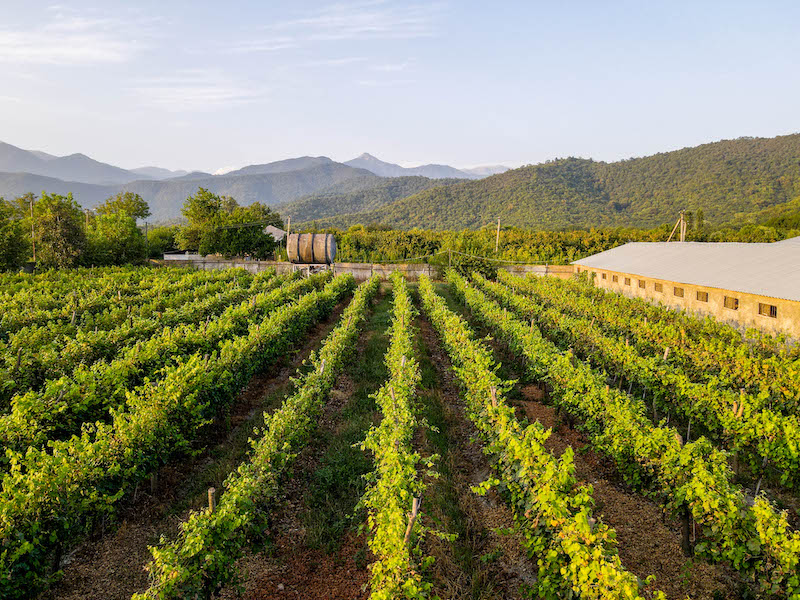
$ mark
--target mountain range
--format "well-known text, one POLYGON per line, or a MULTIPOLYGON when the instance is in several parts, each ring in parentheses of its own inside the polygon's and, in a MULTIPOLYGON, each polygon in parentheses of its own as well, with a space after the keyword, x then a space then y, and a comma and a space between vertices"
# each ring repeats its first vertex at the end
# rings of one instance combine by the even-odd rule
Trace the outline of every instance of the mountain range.
POLYGON ((72 193, 82 206, 92 208, 119 191, 130 191, 140 194, 151 206, 155 221, 170 221, 178 219, 183 202, 201 186, 221 195, 231 195, 244 205, 257 201, 270 205, 283 204, 319 193, 329 196, 325 210, 299 213, 310 218, 340 214, 343 210, 341 191, 331 187, 350 179, 359 179, 358 189, 379 188, 372 199, 348 202, 346 212, 371 209, 386 203, 438 184, 431 178, 475 179, 505 168, 492 166, 461 170, 445 165, 425 165, 414 168, 405 168, 365 154, 346 163, 338 163, 325 156, 313 157, 307 156, 248 166, 219 175, 198 171, 173 171, 153 166, 125 169, 97 161, 83 154, 60 157, 40 151, 28 151, 0 141, 0 197, 13 198, 29 192, 72 193), (387 183, 380 181, 385 177, 413 177, 414 181, 387 183))
POLYGON ((81 205, 90 209, 118 191, 138 192, 150 205, 155 222, 177 221, 183 201, 200 187, 236 198, 243 206, 258 201, 273 207, 295 224, 344 227, 356 224, 379 224, 397 228, 450 229, 479 228, 500 218, 502 224, 537 229, 585 228, 599 226, 653 227, 676 220, 679 210, 702 211, 706 220, 715 224, 773 219, 793 221, 800 201, 800 133, 772 138, 739 138, 643 157, 611 162, 569 157, 506 171, 504 167, 477 167, 468 171, 438 164, 407 168, 365 154, 343 164, 322 156, 307 156, 248 166, 218 176, 199 171, 177 172, 148 167, 130 171, 95 161, 81 154, 60 157, 0 144, 0 196, 10 199, 28 192, 72 193, 81 205))
POLYGON ((501 224, 545 230, 609 226, 652 227, 675 222, 680 210, 703 211, 705 221, 715 224, 761 222, 766 215, 791 221, 800 200, 800 133, 770 138, 747 137, 710 143, 695 147, 609 163, 577 158, 567 158, 519 168, 476 181, 463 181, 452 185, 434 187, 369 210, 319 219, 314 225, 344 227, 356 224, 379 224, 397 228, 451 229, 478 228, 501 219, 501 224))
POLYGON ((457 169, 448 165, 430 164, 407 168, 391 163, 385 162, 365 152, 358 157, 343 163, 353 167, 365 169, 379 176, 386 177, 420 176, 432 179, 443 179, 447 178, 460 179, 476 179, 508 171, 508 167, 498 166, 487 166, 468 169, 457 169))

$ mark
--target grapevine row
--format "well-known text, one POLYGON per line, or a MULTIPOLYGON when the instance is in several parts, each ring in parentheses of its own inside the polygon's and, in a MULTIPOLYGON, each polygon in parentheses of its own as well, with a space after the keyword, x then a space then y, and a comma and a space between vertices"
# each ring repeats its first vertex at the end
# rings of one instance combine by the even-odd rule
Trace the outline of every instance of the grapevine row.
POLYGON ((250 273, 245 274, 240 270, 230 270, 222 273, 206 272, 190 272, 156 271, 155 277, 150 269, 142 269, 142 284, 151 286, 158 285, 148 290, 135 286, 125 288, 109 284, 100 289, 77 289, 65 295, 53 293, 49 308, 41 309, 35 304, 42 301, 41 295, 35 295, 29 299, 25 295, 15 298, 13 302, 3 304, 4 313, 0 319, 0 336, 4 339, 12 333, 29 326, 44 325, 51 322, 69 326, 75 329, 114 326, 122 322, 132 313, 146 315, 150 305, 157 305, 160 295, 168 293, 175 287, 171 282, 179 274, 180 289, 194 289, 201 283, 217 283, 235 280, 240 277, 251 278, 250 273), (125 296, 121 295, 124 288, 128 292, 125 296), (143 277, 149 273, 150 277, 143 277))
POLYGON ((375 277, 362 284, 343 313, 337 326, 326 338, 318 354, 312 354, 308 361, 312 368, 295 380, 296 390, 273 414, 264 413, 264 427, 255 431, 250 458, 229 475, 224 485, 225 490, 215 511, 194 511, 182 525, 178 539, 150 549, 154 559, 148 568, 151 575, 151 587, 143 593, 133 596, 138 600, 157 599, 161 600, 206 597, 237 578, 235 561, 241 557, 248 541, 264 524, 264 506, 274 497, 281 478, 291 464, 296 453, 314 429, 317 417, 348 357, 353 351, 366 311, 379 286, 379 279, 375 277))
POLYGON ((610 370, 645 389, 664 406, 676 410, 691 422, 699 423, 730 451, 747 460, 754 473, 759 473, 768 465, 777 469, 781 483, 796 486, 800 478, 800 422, 796 416, 787 416, 763 407, 750 395, 723 390, 689 381, 683 372, 666 363, 659 357, 644 357, 635 348, 620 340, 604 335, 596 325, 535 303, 530 298, 513 293, 508 287, 486 280, 476 273, 474 279, 477 285, 518 316, 527 319, 534 318, 539 326, 554 341, 563 341, 595 366, 610 370))
POLYGON ((702 540, 695 548, 695 552, 714 561, 729 561, 733 568, 752 578, 765 594, 775 597, 800 598, 798 567, 800 559, 800 532, 790 530, 785 513, 778 513, 763 495, 748 501, 741 489, 733 484, 725 453, 716 449, 705 437, 685 444, 674 428, 653 425, 645 415, 645 405, 626 394, 606 385, 604 374, 596 372, 573 356, 571 351, 563 352, 542 337, 539 330, 509 315, 501 306, 470 286, 456 273, 448 273, 448 280, 475 316, 498 333, 511 350, 525 362, 533 376, 550 384, 557 404, 580 416, 595 447, 612 457, 630 485, 641 488, 652 487, 666 500, 666 508, 677 514, 690 514, 701 528, 702 540))
MULTIPOLYGON (((642 582, 623 568, 615 547, 615 532, 592 515, 592 487, 577 484, 572 448, 567 448, 559 459, 551 455, 543 445, 551 432, 536 421, 524 428, 515 417, 513 409, 501 397, 512 386, 495 375, 496 367, 490 350, 474 338, 467 324, 448 309, 444 300, 436 294, 429 278, 420 276, 420 286, 423 308, 437 331, 453 364, 453 369, 465 392, 465 402, 468 415, 475 424, 486 444, 486 449, 493 458, 496 476, 480 487, 483 493, 491 486, 496 486, 510 501, 515 520, 522 530, 528 553, 538 559, 537 593, 541 598, 577 596, 585 600, 613 598, 642 599, 642 582)), ((654 597, 663 598, 663 594, 657 591, 654 597)))
POLYGON ((116 504, 134 485, 163 465, 173 456, 189 450, 200 429, 233 400, 251 377, 279 359, 294 343, 299 342, 319 319, 329 314, 337 302, 352 291, 355 282, 351 276, 338 276, 320 292, 310 292, 295 302, 280 307, 258 324, 252 324, 244 335, 227 341, 216 351, 204 357, 201 353, 182 358, 166 368, 162 379, 155 385, 142 387, 128 395, 125 409, 112 412, 112 422, 84 426, 80 437, 50 443, 47 449, 30 448, 25 455, 13 458, 9 473, 4 476, 0 501, 0 596, 6 598, 27 597, 47 583, 51 575, 51 565, 58 556, 64 540, 72 540, 89 530, 99 517, 113 512, 116 504))
POLYGON ((742 343, 738 331, 728 326, 718 325, 730 331, 727 337, 708 335, 689 336, 684 324, 693 320, 686 314, 680 326, 660 319, 664 316, 676 313, 659 306, 594 289, 576 282, 557 281, 551 278, 525 279, 504 273, 498 273, 499 280, 524 294, 533 294, 537 301, 556 307, 562 307, 573 315, 593 319, 607 332, 630 339, 640 352, 659 356, 668 348, 668 361, 682 369, 693 380, 706 381, 715 386, 726 386, 738 390, 744 388, 752 393, 761 406, 774 402, 774 408, 791 413, 796 412, 800 406, 800 358, 792 356, 758 354, 752 345, 742 343), (732 333, 739 337, 739 344, 731 340, 732 333), (635 308, 643 308, 638 315, 635 308))
POLYGON ((373 452, 376 470, 368 476, 368 487, 361 501, 368 511, 368 523, 371 533, 368 544, 375 558, 371 565, 371 600, 416 599, 428 598, 431 585, 423 580, 416 568, 413 554, 414 542, 422 531, 421 518, 418 513, 424 485, 418 477, 418 466, 422 459, 412 448, 412 440, 417 423, 413 398, 421 378, 419 366, 414 357, 414 338, 411 323, 415 313, 405 280, 398 271, 392 274, 394 300, 392 322, 390 328, 390 345, 385 358, 391 378, 374 396, 382 415, 380 424, 371 428, 362 447, 373 452))
POLYGON ((172 328, 165 328, 157 335, 132 347, 110 362, 101 362, 91 366, 80 365, 71 376, 52 381, 40 392, 32 391, 13 399, 11 413, 0 417, 0 447, 22 452, 31 446, 40 446, 49 439, 62 439, 79 431, 84 422, 107 418, 108 411, 124 404, 128 392, 140 384, 154 385, 166 372, 165 368, 177 359, 196 353, 210 353, 229 339, 243 334, 253 320, 268 315, 278 307, 301 294, 320 287, 331 277, 328 271, 277 288, 268 293, 252 296, 250 300, 229 307, 215 320, 172 328))
MULTIPOLYGON (((110 359, 133 344, 148 339, 164 328, 186 323, 193 323, 216 315, 233 303, 237 303, 258 293, 271 290, 285 283, 284 277, 274 277, 274 271, 265 271, 240 288, 223 281, 209 289, 193 290, 176 293, 161 301, 160 308, 167 308, 157 316, 135 317, 131 316, 120 325, 111 329, 97 330, 79 330, 73 336, 55 335, 52 325, 39 327, 34 331, 27 327, 10 338, 8 346, 9 350, 3 357, 5 365, 0 368, 0 377, 4 377, 8 383, 6 395, 23 390, 37 390, 46 380, 60 377, 72 371, 81 363, 88 365, 102 359, 110 359)), ((7 396, 0 396, 0 405, 7 404, 7 396)))

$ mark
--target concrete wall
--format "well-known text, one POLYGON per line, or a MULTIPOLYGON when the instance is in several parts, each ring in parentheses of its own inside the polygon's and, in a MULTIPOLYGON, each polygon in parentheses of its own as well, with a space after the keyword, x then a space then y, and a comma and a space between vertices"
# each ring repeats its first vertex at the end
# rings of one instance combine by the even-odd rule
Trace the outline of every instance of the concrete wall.
MULTIPOLYGON (((175 254, 177 255, 165 255, 165 260, 161 264, 207 270, 241 268, 256 273, 271 268, 282 274, 296 270, 305 270, 309 266, 283 262, 270 261, 232 260, 194 255, 175 254)), ((413 263, 409 264, 393 263, 388 264, 372 263, 336 263, 332 267, 336 273, 350 273, 358 280, 366 280, 374 273, 379 275, 384 279, 388 279, 392 272, 400 270, 409 280, 417 280, 422 273, 435 279, 440 277, 442 267, 433 265, 413 263)), ((504 265, 501 267, 519 276, 531 273, 542 276, 548 275, 563 278, 572 277, 573 265, 558 266, 544 265, 504 265)), ((314 265, 315 269, 322 266, 314 265)))
POLYGON ((690 311, 703 315, 712 315, 718 320, 742 327, 754 327, 770 333, 785 333, 800 340, 800 302, 703 286, 685 284, 593 268, 576 267, 576 271, 592 273, 595 285, 630 297, 639 297, 674 308, 690 311), (759 304, 777 307, 777 318, 759 314, 759 304), (726 296, 733 299, 738 299, 738 309, 727 308, 724 301, 726 296), (698 292, 707 294, 707 302, 698 298, 698 292), (675 288, 683 289, 683 297, 676 295, 675 288), (656 290, 656 284, 660 284, 661 291, 656 290))

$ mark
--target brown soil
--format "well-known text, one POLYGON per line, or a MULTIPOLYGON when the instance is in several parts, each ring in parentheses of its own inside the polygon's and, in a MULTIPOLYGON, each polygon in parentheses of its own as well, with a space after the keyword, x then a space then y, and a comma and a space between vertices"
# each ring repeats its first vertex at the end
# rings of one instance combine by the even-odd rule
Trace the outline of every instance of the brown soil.
POLYGON ((662 590, 669 598, 682 599, 687 597, 698 600, 719 598, 740 598, 739 583, 735 573, 721 565, 711 565, 702 561, 692 561, 682 553, 680 524, 673 520, 664 521, 661 508, 653 502, 625 488, 612 462, 593 450, 583 434, 569 427, 557 417, 554 409, 533 398, 542 394, 534 385, 522 389, 525 399, 519 402, 520 411, 531 421, 538 421, 553 431, 545 446, 555 455, 560 456, 568 446, 573 448, 577 476, 581 482, 593 485, 595 503, 595 515, 616 531, 620 558, 625 568, 644 580, 649 574, 656 577, 654 589, 662 590))
MULTIPOLYGON (((532 585, 536 576, 536 565, 527 558, 516 534, 501 534, 499 530, 513 528, 513 519, 510 511, 494 492, 482 497, 474 493, 470 487, 485 481, 491 470, 480 444, 475 441, 477 430, 467 417, 454 380, 449 359, 443 350, 436 333, 427 319, 420 317, 417 322, 421 337, 437 373, 438 385, 429 398, 428 402, 439 402, 444 409, 449 445, 448 453, 444 456, 457 496, 458 508, 464 519, 465 539, 458 542, 466 545, 473 554, 472 571, 465 571, 464 564, 455 557, 452 544, 433 535, 426 536, 425 552, 435 558, 431 576, 435 592, 444 599, 474 598, 478 589, 482 599, 505 598, 509 599, 522 598, 521 589, 523 584, 532 585), (492 560, 481 561, 481 557, 493 556, 492 560)), ((431 521, 447 524, 445 516, 429 506, 431 521)), ((423 451, 423 456, 431 453, 427 446, 423 451)), ((435 480, 425 482, 430 486, 436 486, 435 480)))
MULTIPOLYGON (((306 546, 306 530, 301 518, 305 505, 308 477, 316 468, 325 450, 321 444, 308 444, 300 451, 294 465, 293 474, 281 486, 281 497, 275 502, 279 507, 272 516, 269 534, 273 541, 272 553, 251 552, 239 562, 240 572, 244 573, 244 579, 239 589, 225 589, 220 597, 226 599, 241 598, 248 600, 306 598, 337 600, 369 598, 369 571, 365 566, 357 564, 356 558, 366 545, 366 534, 348 533, 340 547, 332 554, 306 546)), ((357 387, 347 375, 340 375, 318 422, 318 431, 323 434, 337 431, 341 425, 340 414, 357 387)), ((362 333, 356 347, 356 353, 362 353, 369 333, 362 333)), ((375 422, 380 418, 376 413, 375 422)))
MULTIPOLYGON (((661 590, 671 599, 715 600, 719 598, 741 599, 742 583, 736 572, 725 565, 713 565, 686 557, 681 548, 681 530, 678 522, 664 518, 662 509, 654 502, 628 488, 610 460, 592 449, 590 442, 565 419, 558 419, 554 408, 543 403, 547 398, 547 389, 542 385, 524 385, 517 383, 520 399, 510 402, 515 406, 518 418, 538 421, 553 431, 545 446, 555 455, 560 456, 568 446, 573 448, 577 476, 580 482, 593 485, 595 504, 595 514, 616 531, 618 550, 623 566, 644 581, 650 574, 656 577, 656 583, 647 589, 661 590)), ((490 344, 498 357, 506 358, 506 371, 516 360, 501 343, 490 339, 490 344)), ((479 326, 475 330, 485 335, 490 332, 479 326)), ((519 379, 518 374, 510 373, 509 378, 519 379)))
POLYGON ((141 484, 121 508, 118 527, 108 534, 101 525, 91 539, 75 548, 62 563, 63 579, 41 596, 41 600, 71 600, 84 599, 129 600, 132 594, 148 588, 148 575, 145 568, 152 558, 148 546, 157 544, 162 535, 172 539, 192 509, 197 510, 207 505, 207 488, 212 486, 220 490, 227 475, 243 458, 248 447, 247 440, 252 428, 258 424, 264 409, 276 408, 264 404, 269 398, 278 399, 288 390, 291 376, 334 326, 347 303, 343 302, 335 308, 330 317, 311 330, 302 346, 287 355, 285 359, 267 372, 253 377, 234 403, 229 419, 230 427, 221 424, 213 428, 204 441, 205 450, 196 457, 167 465, 159 471, 155 493, 151 493, 150 484, 141 484))

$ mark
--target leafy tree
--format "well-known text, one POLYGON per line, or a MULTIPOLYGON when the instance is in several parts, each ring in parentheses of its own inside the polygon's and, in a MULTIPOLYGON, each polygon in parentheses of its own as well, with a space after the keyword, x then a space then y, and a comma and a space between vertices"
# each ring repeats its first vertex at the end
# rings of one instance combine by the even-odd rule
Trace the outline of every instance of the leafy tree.
POLYGON ((148 203, 143 200, 138 194, 128 191, 126 192, 120 192, 115 196, 110 197, 106 201, 95 208, 95 212, 100 215, 114 214, 124 212, 130 217, 137 219, 146 219, 151 213, 148 203))
POLYGON ((12 203, 0 198, 0 270, 13 270, 19 268, 25 261, 29 255, 30 245, 18 210, 12 203))
POLYGON ((225 226, 215 231, 214 240, 214 245, 210 247, 210 251, 222 254, 227 257, 247 255, 260 260, 269 258, 273 253, 277 244, 272 236, 264 233, 264 228, 269 225, 281 228, 283 224, 278 214, 274 212, 268 207, 257 202, 247 207, 238 207, 225 217, 225 226), (245 225, 240 227, 234 227, 234 225, 245 225))
POLYGON ((223 223, 221 217, 222 199, 208 190, 200 187, 195 195, 188 197, 182 208, 182 213, 188 222, 187 226, 180 228, 176 235, 176 242, 181 250, 199 251, 202 239, 223 223))
POLYGON ((149 258, 162 258, 164 253, 170 251, 177 249, 176 240, 176 235, 179 229, 177 226, 171 226, 169 227, 164 226, 151 229, 148 233, 147 238, 149 249, 149 258))
POLYGON ((136 224, 136 220, 123 210, 119 211, 100 215, 93 219, 88 231, 86 251, 83 257, 83 264, 98 266, 142 263, 147 255, 145 238, 136 224))
POLYGON ((199 188, 195 195, 187 199, 182 211, 188 221, 188 225, 180 229, 175 236, 178 247, 183 250, 196 250, 203 255, 217 253, 228 257, 247 255, 257 258, 267 258, 274 251, 275 243, 271 236, 263 233, 263 229, 268 225, 283 226, 280 216, 268 207, 257 202, 247 207, 240 207, 234 198, 226 196, 218 196, 203 188, 199 188))
MULTIPOLYGON (((80 206, 73 198, 71 193, 65 196, 43 192, 40 198, 34 202, 33 224, 37 266, 48 268, 63 268, 75 266, 86 245, 86 234, 84 224, 84 214, 80 206)), ((28 195, 17 199, 18 211, 27 215, 24 220, 26 231, 30 230, 30 214, 25 210, 32 196, 28 195)))

